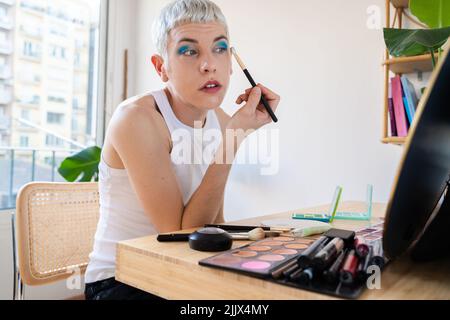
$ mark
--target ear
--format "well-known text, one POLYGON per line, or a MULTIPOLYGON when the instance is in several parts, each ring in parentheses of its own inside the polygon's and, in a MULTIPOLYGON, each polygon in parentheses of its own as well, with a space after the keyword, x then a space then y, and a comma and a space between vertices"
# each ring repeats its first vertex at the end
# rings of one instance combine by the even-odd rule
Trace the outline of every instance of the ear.
POLYGON ((156 71, 163 82, 168 82, 169 80, 164 64, 164 59, 159 55, 154 55, 151 57, 151 61, 156 71))

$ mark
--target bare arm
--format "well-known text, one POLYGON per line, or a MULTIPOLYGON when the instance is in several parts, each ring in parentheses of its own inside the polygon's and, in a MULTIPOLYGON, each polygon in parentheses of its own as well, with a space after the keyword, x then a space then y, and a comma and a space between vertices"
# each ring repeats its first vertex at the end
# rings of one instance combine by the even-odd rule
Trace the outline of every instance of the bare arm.
MULTIPOLYGON (((131 182, 145 211, 158 232, 168 232, 197 227, 223 220, 223 203, 225 187, 235 155, 242 141, 233 138, 234 146, 227 148, 229 139, 225 133, 222 137, 222 143, 214 161, 209 167, 199 187, 185 207, 171 163, 170 154, 170 146, 160 141, 168 141, 161 132, 156 112, 153 114, 138 108, 131 107, 120 112, 111 122, 111 143, 119 155, 128 173, 131 182), (229 162, 223 164, 225 157, 229 162)), ((270 122, 270 118, 263 108, 258 105, 261 93, 261 89, 255 89, 250 93, 240 96, 241 102, 249 100, 233 117, 225 128, 233 130, 240 129, 246 130, 257 129, 270 122)), ((276 110, 280 97, 261 86, 266 97, 276 110)))

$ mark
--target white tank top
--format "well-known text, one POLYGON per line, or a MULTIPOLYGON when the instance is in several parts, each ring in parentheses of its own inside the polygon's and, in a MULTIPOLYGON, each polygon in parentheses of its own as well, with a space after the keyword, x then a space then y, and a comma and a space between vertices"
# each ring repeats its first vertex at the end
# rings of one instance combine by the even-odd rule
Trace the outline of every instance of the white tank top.
MULTIPOLYGON (((93 250, 89 257, 90 261, 85 274, 85 283, 92 283, 114 277, 115 272, 116 246, 118 242, 156 234, 157 230, 151 223, 148 215, 144 210, 128 178, 127 170, 115 169, 109 167, 101 156, 99 171, 100 216, 95 237, 93 250)), ((171 153, 172 164, 183 198, 185 206, 201 183, 210 163, 209 158, 202 162, 201 161, 186 163, 188 152, 180 148, 181 144, 176 142, 181 136, 190 137, 192 151, 197 150, 208 150, 211 157, 215 154, 221 142, 221 135, 216 135, 211 140, 211 136, 201 139, 199 133, 214 132, 221 132, 221 128, 215 111, 210 110, 207 115, 206 122, 202 130, 197 130, 182 123, 174 114, 164 90, 145 94, 153 96, 170 132, 174 146, 171 153)), ((143 97, 139 96, 128 100, 124 104, 143 97)), ((194 161, 195 152, 190 152, 194 161)))

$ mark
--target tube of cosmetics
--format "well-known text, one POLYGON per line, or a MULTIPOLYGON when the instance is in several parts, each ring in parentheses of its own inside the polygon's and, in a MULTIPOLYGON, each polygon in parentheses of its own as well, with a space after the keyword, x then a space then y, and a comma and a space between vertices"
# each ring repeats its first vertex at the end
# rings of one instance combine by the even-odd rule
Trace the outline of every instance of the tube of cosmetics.
POLYGON ((328 266, 332 264, 336 257, 344 248, 344 241, 340 238, 335 238, 329 242, 324 248, 317 253, 313 260, 313 265, 319 270, 324 270, 328 266))
POLYGON ((323 274, 325 280, 330 284, 334 284, 338 282, 339 278, 339 273, 347 253, 347 250, 343 250, 338 256, 329 269, 325 270, 323 274))
POLYGON ((355 250, 351 250, 348 254, 346 258, 343 266, 340 273, 340 279, 342 283, 346 285, 350 285, 353 284, 356 278, 356 270, 358 266, 358 258, 356 254, 355 250))
POLYGON ((298 265, 303 269, 305 269, 311 267, 314 256, 325 246, 329 239, 328 237, 322 236, 317 240, 310 246, 299 256, 298 261, 298 265))

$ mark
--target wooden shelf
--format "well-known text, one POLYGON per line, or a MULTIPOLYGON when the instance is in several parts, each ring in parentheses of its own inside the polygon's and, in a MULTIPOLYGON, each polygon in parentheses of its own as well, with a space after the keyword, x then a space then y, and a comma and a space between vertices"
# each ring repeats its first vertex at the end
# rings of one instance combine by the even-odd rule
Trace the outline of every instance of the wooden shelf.
POLYGON ((390 144, 403 145, 406 141, 407 138, 405 137, 387 137, 382 139, 382 142, 386 144, 390 144))
MULTIPOLYGON (((397 74, 405 74, 419 72, 428 72, 433 70, 431 54, 426 54, 424 55, 408 57, 394 57, 384 61, 383 65, 387 65, 391 71, 397 74)), ((435 55, 436 59, 438 58, 437 52, 435 55)))
POLYGON ((390 0, 390 1, 395 8, 408 8, 409 6, 409 0, 390 0))

